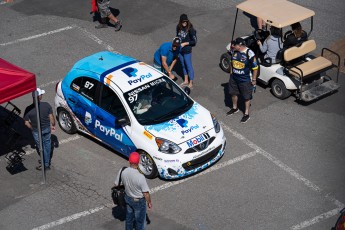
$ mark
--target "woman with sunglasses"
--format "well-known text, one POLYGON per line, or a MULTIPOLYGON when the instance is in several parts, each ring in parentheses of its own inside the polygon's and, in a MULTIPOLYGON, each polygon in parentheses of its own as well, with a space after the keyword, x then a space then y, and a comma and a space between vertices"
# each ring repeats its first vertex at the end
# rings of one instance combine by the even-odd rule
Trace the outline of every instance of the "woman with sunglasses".
POLYGON ((184 77, 184 82, 180 85, 181 87, 186 86, 187 86, 191 89, 193 88, 194 72, 193 66, 192 63, 192 47, 196 45, 197 39, 196 35, 196 31, 193 27, 186 14, 181 14, 179 22, 176 29, 176 36, 180 38, 181 40, 181 47, 183 47, 179 55, 179 60, 181 61, 184 77))

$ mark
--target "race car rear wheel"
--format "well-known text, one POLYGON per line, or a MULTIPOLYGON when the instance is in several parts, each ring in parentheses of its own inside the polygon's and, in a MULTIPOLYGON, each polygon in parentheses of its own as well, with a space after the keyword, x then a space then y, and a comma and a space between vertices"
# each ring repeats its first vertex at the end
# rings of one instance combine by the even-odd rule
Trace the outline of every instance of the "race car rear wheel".
POLYGON ((271 87, 271 89, 274 96, 280 99, 284 99, 290 96, 291 95, 291 91, 287 90, 285 86, 284 82, 278 79, 276 79, 272 82, 271 87))
POLYGON ((61 129, 65 132, 69 134, 73 134, 77 132, 77 130, 71 115, 70 114, 67 110, 63 108, 59 108, 58 111, 58 123, 61 129))
POLYGON ((231 57, 229 53, 225 53, 221 55, 220 60, 220 66, 222 70, 228 73, 230 73, 230 65, 231 57))
POLYGON ((158 176, 158 171, 156 165, 154 161, 150 155, 144 151, 139 151, 140 157, 139 168, 140 172, 142 172, 146 178, 151 179, 152 179, 158 176))

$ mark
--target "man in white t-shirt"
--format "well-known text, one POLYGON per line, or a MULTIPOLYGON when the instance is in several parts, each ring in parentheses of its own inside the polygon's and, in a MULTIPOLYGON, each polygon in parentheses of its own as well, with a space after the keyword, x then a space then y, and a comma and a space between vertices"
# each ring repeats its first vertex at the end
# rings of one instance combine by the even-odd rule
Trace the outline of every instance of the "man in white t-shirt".
MULTIPOLYGON (((126 230, 132 230, 135 222, 135 230, 145 230, 146 210, 148 207, 149 211, 152 207, 151 199, 149 192, 149 188, 147 184, 146 179, 143 174, 138 171, 138 166, 140 159, 140 155, 136 152, 132 152, 129 157, 129 161, 130 167, 125 169, 122 171, 121 180, 125 188, 126 213, 126 230), (147 202, 147 207, 145 206, 147 202)), ((120 175, 122 168, 117 175, 115 182, 115 187, 119 181, 120 175)))

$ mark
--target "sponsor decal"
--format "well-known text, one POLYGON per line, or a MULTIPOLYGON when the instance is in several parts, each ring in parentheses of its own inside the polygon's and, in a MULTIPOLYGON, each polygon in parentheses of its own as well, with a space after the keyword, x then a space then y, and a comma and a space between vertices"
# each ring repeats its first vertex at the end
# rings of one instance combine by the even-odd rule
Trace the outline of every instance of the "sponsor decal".
POLYGON ((210 138, 209 134, 207 133, 203 133, 205 134, 202 134, 194 138, 187 141, 187 144, 189 148, 199 144, 205 141, 210 138))
POLYGON ((175 121, 183 128, 187 127, 188 121, 184 119, 179 119, 175 121))
POLYGON ((122 70, 122 72, 123 72, 129 77, 134 77, 138 76, 135 74, 139 71, 135 68, 129 67, 122 70))
POLYGON ((197 125, 192 126, 191 125, 189 129, 183 130, 181 132, 183 135, 187 133, 190 133, 194 130, 199 128, 199 127, 198 123, 197 125))
POLYGON ((163 159, 161 158, 160 158, 153 156, 154 159, 161 161, 163 159))
POLYGON ((146 75, 142 75, 138 78, 131 80, 128 81, 129 85, 135 84, 143 81, 144 79, 152 77, 152 75, 153 74, 149 73, 146 75))
POLYGON ((117 133, 115 129, 110 127, 109 128, 102 125, 99 120, 96 120, 95 123, 95 129, 99 129, 101 132, 105 133, 106 136, 114 137, 115 139, 121 141, 122 143, 123 135, 122 133, 117 133))
POLYGON ((171 160, 164 160, 165 163, 172 163, 179 162, 179 159, 175 159, 171 160))
POLYGON ((72 86, 73 90, 77 91, 78 93, 80 89, 80 87, 74 83, 72 83, 72 86))
POLYGON ((153 136, 148 132, 145 130, 143 133, 145 136, 151 140, 152 140, 153 136))
POLYGON ((244 69, 245 67, 245 63, 243 63, 235 60, 232 62, 232 66, 236 69, 244 69))
POLYGON ((92 122, 92 117, 90 113, 86 111, 84 118, 84 120, 86 124, 86 125, 90 125, 92 122))

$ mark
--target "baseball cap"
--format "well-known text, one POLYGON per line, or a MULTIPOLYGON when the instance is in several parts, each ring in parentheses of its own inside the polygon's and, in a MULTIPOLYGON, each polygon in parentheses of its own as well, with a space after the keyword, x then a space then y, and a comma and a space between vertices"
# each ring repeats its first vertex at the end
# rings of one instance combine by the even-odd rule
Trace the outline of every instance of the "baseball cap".
POLYGON ((132 164, 139 164, 140 158, 140 156, 138 152, 132 152, 129 157, 129 163, 132 164))
POLYGON ((188 16, 185 14, 181 14, 180 16, 180 20, 181 22, 186 21, 188 21, 188 16))
MULTIPOLYGON (((37 96, 41 96, 41 95, 45 94, 45 90, 43 90, 39 88, 37 88, 36 92, 37 90, 37 96)), ((32 92, 32 97, 35 97, 35 91, 32 92)))
POLYGON ((244 39, 239 37, 240 38, 236 38, 234 41, 234 45, 246 45, 246 44, 244 39))
POLYGON ((173 40, 172 45, 175 47, 179 47, 181 44, 181 39, 179 37, 175 37, 173 40))

